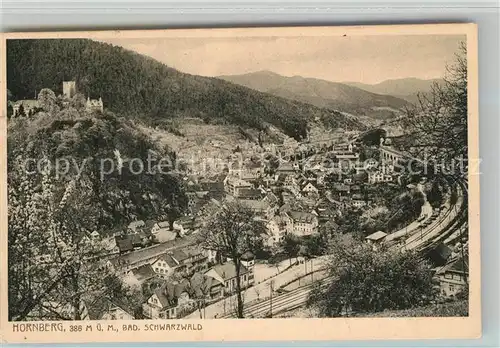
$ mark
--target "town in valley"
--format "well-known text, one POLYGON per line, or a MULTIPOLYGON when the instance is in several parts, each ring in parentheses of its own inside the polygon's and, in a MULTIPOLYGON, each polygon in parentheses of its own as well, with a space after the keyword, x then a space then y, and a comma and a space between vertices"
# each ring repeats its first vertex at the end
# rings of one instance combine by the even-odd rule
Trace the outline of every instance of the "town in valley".
MULTIPOLYGON (((8 67, 9 321, 273 318, 411 316, 467 316, 469 276, 468 249, 468 193, 467 168, 467 110, 462 110, 461 88, 466 86, 459 39, 447 63, 449 74, 402 94, 375 91, 375 85, 347 84, 328 90, 332 98, 300 95, 297 86, 307 80, 308 88, 319 80, 283 76, 267 70, 238 76, 221 74, 217 78, 186 75, 150 58, 107 43, 88 40, 40 40, 13 40, 7 45, 8 67), (342 86, 342 93, 357 93, 352 100, 334 99, 342 86), (153 159, 153 173, 145 171, 145 158, 153 159), (33 68, 30 62, 39 60, 44 69, 33 68), (428 128, 435 120, 441 127, 428 128), (157 164, 167 158, 164 169, 157 164), (282 89, 267 87, 274 82, 282 89), (43 52, 56 57, 43 58, 43 52)), ((315 84, 315 93, 332 82, 315 84)))

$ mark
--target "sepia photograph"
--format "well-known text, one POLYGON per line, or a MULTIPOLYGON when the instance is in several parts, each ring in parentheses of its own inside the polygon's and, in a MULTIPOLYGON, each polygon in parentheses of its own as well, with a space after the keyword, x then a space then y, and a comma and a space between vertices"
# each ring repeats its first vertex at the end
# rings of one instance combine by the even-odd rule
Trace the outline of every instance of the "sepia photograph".
POLYGON ((436 326, 428 335, 439 335, 438 328, 449 325, 448 333, 469 327, 470 335, 480 334, 479 201, 479 158, 477 142, 477 57, 476 26, 468 24, 334 28, 272 28, 5 34, 4 124, 6 160, 2 162, 2 228, 2 332, 13 339, 62 332, 82 340, 115 341, 130 340, 188 340, 198 330, 200 337, 258 339, 267 328, 302 327, 302 332, 281 332, 281 339, 314 338, 314 328, 322 329, 321 338, 342 320, 338 328, 349 339, 349 322, 359 320, 373 332, 381 325, 371 320, 419 318, 418 322, 404 324, 409 336, 426 335, 410 325, 436 326))

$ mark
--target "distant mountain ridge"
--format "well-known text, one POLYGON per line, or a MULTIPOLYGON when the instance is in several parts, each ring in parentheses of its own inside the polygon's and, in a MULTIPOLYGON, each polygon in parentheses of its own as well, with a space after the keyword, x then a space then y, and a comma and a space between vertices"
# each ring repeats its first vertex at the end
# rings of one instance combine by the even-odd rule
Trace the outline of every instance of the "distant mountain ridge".
POLYGON ((377 115, 384 111, 396 113, 401 109, 408 105, 408 101, 392 96, 373 93, 357 87, 346 84, 319 79, 299 76, 288 77, 269 71, 264 70, 240 75, 224 75, 218 77, 224 80, 263 92, 289 99, 308 103, 319 107, 333 109, 356 115, 377 115))
POLYGON ((432 87, 435 83, 441 84, 445 81, 441 78, 431 79, 426 80, 412 77, 411 78, 393 79, 387 80, 377 84, 367 84, 355 82, 344 82, 345 84, 366 90, 367 91, 374 93, 396 96, 402 98, 411 102, 415 102, 417 94, 421 93, 426 94, 430 92, 432 87))
POLYGON ((48 87, 58 94, 62 92, 61 83, 66 80, 75 80, 79 92, 92 98, 102 97, 105 108, 114 112, 120 116, 137 119, 150 126, 160 126, 169 120, 177 118, 201 118, 207 123, 231 124, 264 131, 270 124, 298 140, 305 137, 311 122, 318 119, 330 127, 347 126, 355 130, 364 125, 354 119, 348 118, 334 110, 322 109, 309 104, 278 97, 233 84, 219 79, 186 74, 170 67, 150 57, 138 54, 121 47, 85 39, 45 39, 43 40, 7 40, 7 86, 12 94, 12 99, 31 99, 35 91, 48 87))

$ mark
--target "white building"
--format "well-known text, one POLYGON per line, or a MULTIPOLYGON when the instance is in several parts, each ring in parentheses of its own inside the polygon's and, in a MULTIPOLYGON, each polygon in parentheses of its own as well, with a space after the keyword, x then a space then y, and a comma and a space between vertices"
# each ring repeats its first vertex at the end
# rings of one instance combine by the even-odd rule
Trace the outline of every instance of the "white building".
POLYGON ((394 180, 394 178, 392 174, 387 174, 380 171, 368 171, 368 183, 371 184, 386 182, 386 183, 395 181, 394 180))
POLYGON ((293 234, 297 236, 308 236, 314 234, 318 232, 318 221, 317 216, 309 212, 293 211, 288 212, 284 212, 283 216, 286 224, 287 233, 293 234))
POLYGON ((38 108, 40 107, 38 100, 18 100, 17 102, 11 103, 13 112, 12 117, 23 116, 28 116, 32 113, 38 108), (23 115, 21 115, 21 110, 22 112, 23 115))
POLYGON ((276 216, 269 220, 267 224, 268 233, 270 237, 268 241, 269 246, 273 246, 281 242, 285 237, 287 233, 287 229, 286 222, 281 216, 276 216))
POLYGON ((356 208, 360 208, 366 206, 367 204, 367 202, 363 200, 357 199, 353 199, 351 203, 352 203, 352 206, 356 208))
POLYGON ((86 106, 86 110, 89 111, 98 111, 103 112, 103 102, 101 96, 98 100, 87 98, 86 106))
POLYGON ((224 187, 225 191, 236 197, 240 196, 245 190, 249 190, 253 188, 253 185, 247 181, 241 179, 236 177, 228 176, 224 181, 224 187))
POLYGON ((464 259, 460 257, 452 261, 436 272, 436 275, 439 281, 440 285, 441 294, 446 297, 451 297, 456 295, 465 288, 466 284, 466 279, 468 283, 468 264, 467 257, 464 259))

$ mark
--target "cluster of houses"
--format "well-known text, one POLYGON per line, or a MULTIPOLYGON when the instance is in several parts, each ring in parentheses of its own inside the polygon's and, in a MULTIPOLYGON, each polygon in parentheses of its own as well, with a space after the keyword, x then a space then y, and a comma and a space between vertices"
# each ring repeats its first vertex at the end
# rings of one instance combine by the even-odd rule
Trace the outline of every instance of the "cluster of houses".
MULTIPOLYGON (((215 301, 235 292, 237 278, 235 265, 229 260, 220 260, 215 252, 203 249, 196 242, 196 236, 199 226, 199 217, 203 216, 205 207, 225 201, 235 200, 254 212, 256 218, 262 220, 268 229, 264 244, 272 247, 280 243, 288 235, 307 237, 318 233, 321 225, 327 222, 332 223, 335 217, 347 206, 361 208, 369 203, 369 196, 364 188, 381 180, 369 180, 369 174, 358 170, 341 178, 341 180, 325 189, 325 177, 334 171, 298 161, 281 162, 273 172, 266 171, 265 164, 258 161, 248 160, 241 165, 230 165, 225 173, 208 176, 190 174, 184 178, 188 199, 187 215, 174 222, 133 221, 124 232, 109 238, 110 247, 116 254, 108 259, 108 265, 129 284, 140 286, 152 279, 160 280, 161 285, 153 290, 152 294, 143 305, 142 314, 149 318, 177 318, 190 311, 201 301, 215 301)), ((336 157, 355 164, 359 163, 359 151, 352 143, 332 146, 332 152, 336 157)), ((245 255, 240 274, 240 283, 246 288, 254 283, 253 265, 254 255, 245 255)))
MULTIPOLYGON (((189 229, 185 225, 174 223, 173 227, 168 221, 158 222, 146 222, 139 220, 130 223, 125 231, 116 234, 112 237, 102 240, 106 242, 115 241, 113 252, 107 260, 105 266, 119 276, 127 285, 141 289, 144 284, 160 284, 142 306, 142 317, 157 319, 161 318, 165 319, 180 317, 192 311, 200 301, 216 301, 234 292, 236 288, 236 268, 232 261, 216 259, 216 253, 202 248, 196 243, 196 233, 188 233, 189 229), (161 242, 152 243, 147 242, 159 234, 167 234, 167 239, 161 242)), ((242 256, 242 264, 240 270, 240 279, 243 289, 254 284, 253 266, 254 262, 254 257, 250 252, 242 256)), ((133 314, 121 306, 114 306, 122 314, 114 316, 118 318, 133 314)))
MULTIPOLYGON (((164 282, 160 287, 156 288, 152 294, 143 305, 142 309, 142 313, 146 318, 157 319, 169 319, 181 317, 185 314, 191 312, 199 306, 200 302, 204 305, 218 300, 229 294, 233 294, 236 289, 237 279, 236 268, 230 260, 222 264, 217 264, 204 272, 198 272, 189 277, 183 278, 179 280, 169 280, 164 282)), ((253 262, 253 255, 249 255, 244 261, 240 268, 240 283, 243 288, 247 288, 254 284, 254 277, 252 268, 253 262)))

